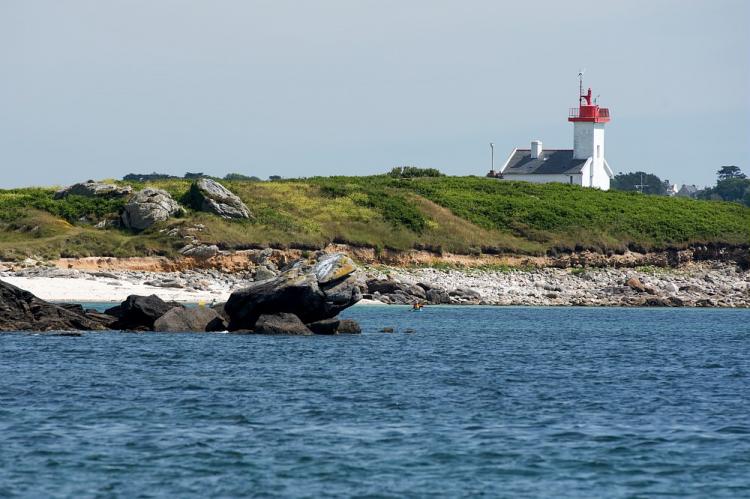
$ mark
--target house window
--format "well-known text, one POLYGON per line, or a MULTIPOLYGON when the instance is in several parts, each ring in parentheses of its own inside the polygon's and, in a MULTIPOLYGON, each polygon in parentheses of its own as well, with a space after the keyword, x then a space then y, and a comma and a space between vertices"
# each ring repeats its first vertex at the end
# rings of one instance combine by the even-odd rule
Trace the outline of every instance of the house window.
POLYGON ((600 145, 597 145, 596 150, 597 148, 597 158, 601 157, 600 156, 600 145))
POLYGON ((569 183, 572 184, 573 184, 573 176, 570 176, 569 179, 569 183))

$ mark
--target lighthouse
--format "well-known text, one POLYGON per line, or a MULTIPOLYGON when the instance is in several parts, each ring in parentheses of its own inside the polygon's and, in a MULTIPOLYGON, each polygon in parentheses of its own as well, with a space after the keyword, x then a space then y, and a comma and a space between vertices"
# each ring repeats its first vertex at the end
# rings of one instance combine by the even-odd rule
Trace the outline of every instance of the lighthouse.
POLYGON ((574 124, 574 137, 573 158, 580 160, 591 158, 592 166, 588 169, 589 177, 588 182, 584 179, 583 185, 608 190, 611 175, 607 174, 608 164, 605 168, 604 130, 605 126, 610 120, 609 108, 600 108, 596 101, 592 101, 592 91, 590 87, 586 93, 583 92, 582 74, 579 74, 579 107, 570 109, 568 120, 574 124))
POLYGON ((583 89, 582 74, 579 74, 578 107, 569 110, 568 119, 574 126, 573 149, 544 149, 541 140, 532 140, 529 148, 515 148, 498 172, 491 171, 487 176, 499 179, 540 183, 556 182, 608 190, 610 186, 610 181, 614 175, 605 158, 604 139, 604 127, 610 120, 610 109, 598 107, 597 99, 593 98, 591 87, 584 93, 583 89))

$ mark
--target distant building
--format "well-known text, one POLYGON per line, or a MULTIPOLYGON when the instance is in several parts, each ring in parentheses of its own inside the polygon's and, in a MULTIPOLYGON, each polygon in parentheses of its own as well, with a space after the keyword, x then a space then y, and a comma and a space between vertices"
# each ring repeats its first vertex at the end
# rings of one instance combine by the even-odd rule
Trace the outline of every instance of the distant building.
POLYGON ((490 171, 487 176, 501 179, 545 183, 554 182, 571 184, 608 190, 610 186, 610 180, 615 176, 605 158, 604 145, 604 128, 606 123, 610 121, 610 114, 608 108, 600 108, 596 102, 592 102, 592 93, 591 89, 584 95, 581 79, 579 89, 579 107, 570 109, 568 121, 574 123, 574 139, 573 149, 557 149, 543 150, 542 140, 533 140, 529 149, 515 148, 498 172, 490 171))
POLYGON ((669 197, 677 195, 678 191, 676 184, 672 184, 667 181, 665 181, 666 189, 666 195, 671 196, 669 197))
POLYGON ((679 197, 684 197, 695 198, 699 190, 696 185, 691 185, 683 184, 679 191, 675 195, 679 197))

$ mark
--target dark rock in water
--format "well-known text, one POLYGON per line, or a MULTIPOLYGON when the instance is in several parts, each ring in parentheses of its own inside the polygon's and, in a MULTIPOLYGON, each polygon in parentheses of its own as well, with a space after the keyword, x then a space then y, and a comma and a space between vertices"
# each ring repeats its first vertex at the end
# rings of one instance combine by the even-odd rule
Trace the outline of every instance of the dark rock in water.
POLYGON ((276 314, 265 314, 260 316, 256 322, 254 330, 255 334, 286 335, 312 335, 313 333, 296 315, 289 313, 278 313, 276 314))
POLYGON ((87 309, 85 312, 85 316, 100 323, 104 328, 109 329, 113 329, 118 319, 116 317, 109 315, 105 313, 101 313, 93 309, 87 309))
POLYGON ((255 329, 255 323, 262 314, 290 313, 294 314, 306 324, 334 317, 343 310, 357 303, 361 298, 362 283, 354 262, 343 254, 324 255, 315 265, 311 266, 298 262, 275 278, 257 283, 247 288, 233 292, 224 308, 231 319, 229 326, 229 330, 255 329))
POLYGON ((114 327, 120 329, 143 329, 152 330, 154 326, 155 321, 176 306, 182 306, 178 304, 165 302, 156 295, 145 296, 131 295, 120 305, 109 309, 105 311, 106 314, 114 316, 118 319, 114 327))
POLYGON ((413 329, 406 329, 403 333, 410 334, 417 332, 413 329))
POLYGON ((361 333, 361 328, 356 321, 349 319, 340 319, 334 318, 332 319, 327 319, 308 324, 307 327, 315 334, 324 335, 347 334, 357 334, 361 333))
POLYGON ((168 311, 154 322, 154 330, 160 332, 213 332, 226 330, 226 323, 218 313, 213 308, 198 307, 194 308, 174 307, 168 311))
POLYGON ((110 198, 123 197, 132 193, 132 187, 128 186, 122 186, 89 180, 82 183, 78 183, 58 191, 54 194, 54 199, 61 199, 71 195, 75 195, 87 197, 99 197, 110 198))
POLYGON ((323 335, 333 335, 337 334, 337 332, 340 320, 333 318, 331 319, 326 319, 319 321, 307 324, 307 326, 314 334, 323 335))
POLYGON ((382 334, 383 333, 392 333, 394 332, 394 328, 392 327, 385 327, 381 329, 382 334))
POLYGON ((184 212, 183 208, 164 190, 150 188, 146 188, 136 193, 125 205, 121 217, 124 227, 138 230, 142 230, 148 228, 156 223, 165 221, 172 216, 180 214, 184 212))
POLYGON ((48 336, 63 337, 79 337, 83 336, 83 334, 79 332, 71 331, 64 331, 66 332, 49 333, 48 336))
POLYGON ((190 197, 193 208, 201 211, 213 213, 227 219, 234 218, 251 218, 250 212, 248 208, 239 197, 234 194, 222 185, 212 179, 200 178, 190 187, 190 197))
POLYGON ((60 331, 79 330, 102 330, 106 327, 99 321, 82 313, 49 303, 40 299, 31 293, 4 282, 0 281, 0 331, 49 331, 56 330, 60 331))
POLYGON ((361 334, 362 332, 360 325, 355 321, 351 319, 343 319, 339 321, 338 331, 337 329, 338 334, 361 334))

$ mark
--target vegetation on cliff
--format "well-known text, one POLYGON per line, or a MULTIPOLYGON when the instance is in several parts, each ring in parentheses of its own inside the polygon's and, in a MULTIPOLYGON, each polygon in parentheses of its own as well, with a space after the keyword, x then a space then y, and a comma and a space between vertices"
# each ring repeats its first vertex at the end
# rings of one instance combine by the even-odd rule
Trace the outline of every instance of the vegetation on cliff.
MULTIPOLYGON (((105 256, 176 255, 188 235, 223 248, 242 248, 264 246, 316 248, 334 242, 379 248, 406 249, 417 248, 458 253, 498 253, 539 254, 585 249, 607 252, 636 247, 646 250, 702 244, 750 244, 750 209, 735 203, 704 201, 611 191, 607 192, 559 184, 533 184, 472 177, 401 176, 383 175, 366 177, 325 177, 267 182, 235 180, 221 182, 245 202, 254 216, 253 220, 225 220, 210 214, 189 210, 185 217, 172 219, 137 234, 115 226, 123 200, 72 196, 55 201, 53 188, 31 188, 0 191, 0 259, 15 259, 33 255, 49 258, 61 256, 105 256)), ((122 181, 138 190, 148 186, 166 190, 177 200, 186 200, 192 180, 180 178, 164 178, 150 181, 122 181)))

